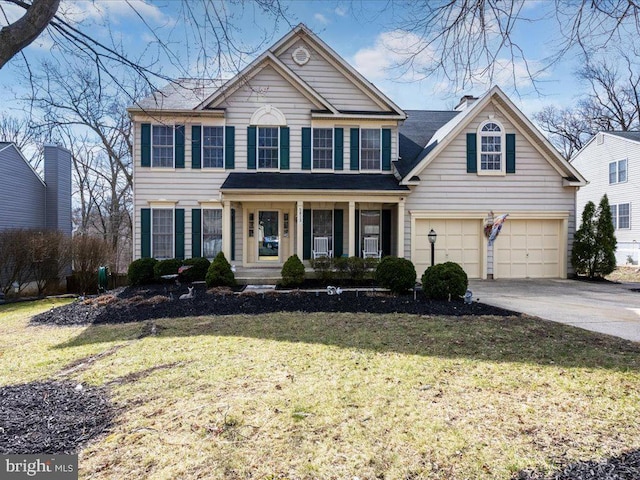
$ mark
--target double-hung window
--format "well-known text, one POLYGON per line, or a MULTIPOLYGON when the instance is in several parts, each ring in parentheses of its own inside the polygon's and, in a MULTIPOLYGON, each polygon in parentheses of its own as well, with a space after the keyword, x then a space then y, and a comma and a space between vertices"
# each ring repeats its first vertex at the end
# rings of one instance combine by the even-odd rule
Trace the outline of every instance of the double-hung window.
POLYGON ((363 129, 360 130, 360 170, 381 170, 381 129, 363 129))
POLYGON ((501 173, 504 169, 503 154, 504 150, 503 145, 503 135, 502 128, 496 122, 487 122, 481 127, 479 136, 480 156, 480 171, 501 173))
POLYGON ((151 210, 152 236, 152 247, 151 256, 157 259, 165 259, 174 257, 174 209, 157 209, 155 208, 151 210))
POLYGON ((627 169, 628 163, 627 159, 622 159, 624 160, 614 161, 609 163, 609 184, 623 183, 627 181, 627 169))
POLYGON ((257 147, 258 157, 258 169, 279 169, 279 127, 258 127, 258 143, 257 147))
POLYGON ((623 203, 625 204, 610 205, 611 214, 613 222, 614 229, 630 229, 630 203, 623 203))
POLYGON ((333 210, 313 210, 312 224, 313 232, 313 238, 322 237, 326 237, 328 240, 328 249, 333 250, 333 210))
POLYGON ((211 127, 213 126, 204 126, 202 130, 202 150, 203 168, 224 168, 224 128, 221 126, 211 127))
POLYGON ((313 139, 312 137, 313 151, 313 169, 333 169, 333 129, 329 128, 314 128, 312 131, 313 139))
POLYGON ((174 126, 156 125, 152 125, 152 130, 151 167, 163 167, 174 168, 174 126))
POLYGON ((215 257, 222 249, 222 209, 203 209, 202 214, 202 234, 203 256, 210 259, 215 257))

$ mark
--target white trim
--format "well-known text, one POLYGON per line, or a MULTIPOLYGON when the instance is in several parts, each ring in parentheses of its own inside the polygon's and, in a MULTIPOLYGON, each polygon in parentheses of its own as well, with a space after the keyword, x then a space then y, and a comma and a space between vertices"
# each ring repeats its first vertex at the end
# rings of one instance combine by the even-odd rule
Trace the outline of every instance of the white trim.
POLYGON ((327 211, 331 212, 331 218, 330 222, 331 230, 330 236, 331 240, 331 244, 329 246, 329 252, 335 252, 335 234, 334 230, 335 220, 334 216, 335 204, 333 207, 323 208, 311 208, 311 246, 313 250, 313 244, 314 237, 314 212, 319 211, 327 211))
POLYGON ((607 181, 608 179, 608 185, 624 184, 628 182, 629 174, 629 165, 628 158, 624 158, 620 160, 616 160, 608 162, 607 177, 608 175, 607 181), (626 177, 624 181, 619 181, 620 174, 620 170, 619 166, 620 162, 626 162, 626 167, 625 171, 626 173, 626 177), (610 174, 610 169, 612 164, 615 164, 616 168, 616 181, 611 183, 610 174))
POLYGON ((200 168, 204 170, 205 169, 208 171, 225 171, 226 147, 226 125, 200 125, 201 129, 200 152, 201 157, 200 164, 201 162, 200 168), (206 167, 204 164, 204 128, 222 128, 222 167, 206 167))
MULTIPOLYGON (((214 259, 215 257, 206 257, 204 250, 204 210, 216 210, 221 212, 220 218, 221 226, 221 236, 220 240, 221 242, 221 246, 220 251, 224 252, 224 217, 223 206, 221 205, 217 207, 201 207, 201 211, 200 220, 201 223, 200 228, 201 256, 208 259, 214 259)), ((193 244, 192 247, 193 250, 193 244)))
MULTIPOLYGON (((322 173, 331 173, 335 171, 335 159, 336 155, 335 138, 335 127, 317 127, 311 126, 311 171, 314 171, 322 173), (331 130, 332 153, 331 168, 324 168, 314 167, 314 130, 316 129, 331 130)), ((343 130, 343 136, 344 134, 344 128, 343 130)))
POLYGON ((285 115, 277 108, 269 104, 267 104, 257 109, 253 114, 250 120, 250 125, 263 126, 287 126, 287 121, 285 115))
POLYGON ((267 172, 273 172, 280 171, 280 164, 281 160, 280 155, 281 144, 280 131, 280 126, 272 125, 256 125, 256 171, 267 172), (277 167, 260 167, 259 150, 260 150, 259 141, 259 134, 261 128, 276 128, 278 137, 277 154, 277 167))
POLYGON ((502 123, 494 118, 490 118, 485 121, 480 123, 476 133, 477 169, 477 175, 484 176, 506 176, 506 134, 505 129, 502 123), (500 169, 496 170, 482 168, 482 137, 497 137, 499 136, 500 140, 500 169), (489 124, 495 124, 500 130, 499 135, 494 134, 497 132, 483 132, 483 128, 489 124))
MULTIPOLYGON (((151 123, 150 125, 151 129, 150 134, 150 168, 155 169, 175 169, 176 141, 176 124, 151 123), (153 131, 155 127, 171 128, 172 134, 172 166, 154 166, 154 145, 153 141, 154 137, 153 131)), ((164 144, 163 147, 167 147, 164 144)), ((185 139, 186 137, 186 132, 185 133, 185 139)))
POLYGON ((154 210, 171 210, 172 214, 171 238, 172 250, 172 255, 169 257, 163 257, 158 260, 161 260, 175 258, 175 251, 176 247, 175 236, 175 204, 170 208, 167 203, 163 206, 150 207, 150 258, 157 258, 154 254, 153 248, 154 246, 154 210))
POLYGON ((374 172, 377 173, 382 172, 382 152, 383 148, 382 143, 382 128, 373 128, 359 127, 359 143, 358 147, 359 149, 358 168, 360 172, 365 173, 370 173, 374 172), (362 130, 379 130, 379 168, 377 169, 366 169, 362 168, 362 130))

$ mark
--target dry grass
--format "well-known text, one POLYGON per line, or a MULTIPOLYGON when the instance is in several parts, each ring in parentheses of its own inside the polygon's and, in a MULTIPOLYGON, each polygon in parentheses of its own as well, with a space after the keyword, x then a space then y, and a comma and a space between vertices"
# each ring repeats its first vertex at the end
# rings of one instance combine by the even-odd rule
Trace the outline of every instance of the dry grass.
POLYGON ((624 282, 640 282, 640 267, 636 266, 622 266, 617 268, 613 273, 606 277, 609 281, 624 282))
POLYGON ((0 308, 1 384, 13 384, 61 374, 78 381, 110 386, 119 414, 110 434, 86 447, 80 458, 80 477, 95 479, 127 478, 296 479, 507 479, 523 468, 552 469, 556 462, 602 458, 640 447, 640 438, 636 420, 640 412, 640 345, 551 323, 525 318, 440 318, 405 315, 301 314, 292 313, 257 316, 206 317, 156 320, 157 336, 143 336, 148 324, 77 327, 33 327, 26 324, 29 316, 50 307, 42 303, 15 309, 0 308))

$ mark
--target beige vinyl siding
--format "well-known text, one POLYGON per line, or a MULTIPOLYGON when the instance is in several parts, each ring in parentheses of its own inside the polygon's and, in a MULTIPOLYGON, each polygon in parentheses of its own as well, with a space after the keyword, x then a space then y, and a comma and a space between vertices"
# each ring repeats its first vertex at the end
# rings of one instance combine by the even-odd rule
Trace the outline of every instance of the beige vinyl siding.
POLYGON ((380 111, 380 106, 375 102, 334 66, 302 40, 293 45, 279 56, 280 60, 296 73, 302 79, 339 110, 355 110, 380 111), (310 60, 306 64, 301 66, 295 63, 292 58, 292 53, 301 45, 310 52, 310 60))
MULTIPOLYGON (((526 138, 514 126, 499 110, 489 105, 461 132, 448 144, 447 148, 422 171, 418 173, 421 183, 412 189, 412 193, 407 197, 406 208, 409 212, 422 210, 448 212, 477 212, 481 219, 493 210, 495 214, 512 213, 540 212, 542 217, 547 212, 551 213, 565 212, 568 217, 566 247, 570 250, 575 226, 574 205, 575 187, 563 187, 563 178, 526 138), (500 122, 507 133, 516 133, 516 173, 499 176, 478 175, 466 172, 466 133, 476 133, 479 125, 492 115, 500 122)), ((410 218, 408 215, 405 227, 405 252, 411 252, 410 218)))
POLYGON ((618 137, 613 135, 603 134, 603 144, 598 145, 596 138, 572 159, 572 165, 580 171, 589 183, 578 190, 576 206, 579 224, 586 202, 591 201, 597 206, 605 192, 611 204, 631 203, 630 229, 619 229, 614 232, 619 243, 627 243, 640 242, 640 143, 618 137), (609 184, 609 162, 627 159, 627 182, 613 184, 609 184))

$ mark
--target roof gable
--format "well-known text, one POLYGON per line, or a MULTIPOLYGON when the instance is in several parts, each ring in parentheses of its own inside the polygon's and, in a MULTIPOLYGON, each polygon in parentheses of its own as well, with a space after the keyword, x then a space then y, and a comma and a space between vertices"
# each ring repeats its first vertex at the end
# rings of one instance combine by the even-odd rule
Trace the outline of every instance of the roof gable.
POLYGON ((37 179, 41 182, 43 186, 47 186, 42 178, 33 167, 30 162, 26 159, 17 145, 12 142, 0 142, 0 162, 2 162, 15 158, 15 156, 19 157, 29 169, 37 179), (9 150, 13 150, 16 154, 12 155, 6 151, 9 150))

